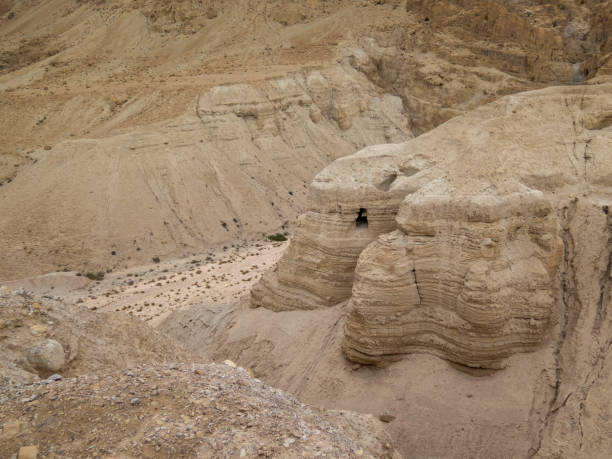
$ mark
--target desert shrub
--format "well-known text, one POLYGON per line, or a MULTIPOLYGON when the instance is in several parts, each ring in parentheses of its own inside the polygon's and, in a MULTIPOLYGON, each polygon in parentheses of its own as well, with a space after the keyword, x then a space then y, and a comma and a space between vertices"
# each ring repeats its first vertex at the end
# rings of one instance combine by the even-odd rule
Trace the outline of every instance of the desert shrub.
POLYGON ((91 280, 100 281, 105 278, 105 273, 103 272, 99 272, 95 273, 91 272, 89 272, 85 274, 86 277, 91 280))
POLYGON ((285 241, 287 240, 286 236, 280 233, 275 233, 277 234, 269 235, 268 234, 267 238, 272 241, 285 241))

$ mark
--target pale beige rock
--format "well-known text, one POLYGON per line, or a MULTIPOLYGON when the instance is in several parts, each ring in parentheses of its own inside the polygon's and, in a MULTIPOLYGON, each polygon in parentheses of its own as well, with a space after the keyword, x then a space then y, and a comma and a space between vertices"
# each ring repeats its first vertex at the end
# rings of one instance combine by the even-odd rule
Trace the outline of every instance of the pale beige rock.
POLYGON ((48 330, 49 327, 41 324, 35 324, 30 327, 30 330, 34 336, 44 336, 47 334, 48 330))
POLYGON ((73 0, 3 3, 0 7, 0 53, 4 62, 0 81, 0 125, 12 127, 0 131, 0 280, 7 280, 60 270, 97 271, 147 263, 153 256, 181 256, 205 248, 288 229, 306 204, 304 190, 316 172, 337 158, 372 144, 402 141, 508 93, 602 77, 610 72, 610 1, 441 1, 269 1, 225 0, 210 7, 197 2, 129 1, 82 2, 74 9, 73 0))
MULTIPOLYGON (((279 266, 256 291, 252 303, 266 307, 253 309, 241 304, 211 320, 208 312, 196 307, 168 319, 163 329, 179 339, 190 338, 192 348, 213 347, 217 359, 231 358, 261 378, 312 402, 378 413, 391 412, 398 418, 387 425, 407 456, 430 457, 608 457, 611 445, 610 401, 612 324, 609 313, 612 221, 609 152, 611 148, 612 125, 596 123, 582 126, 585 119, 605 119, 610 107, 611 84, 555 88, 509 97, 452 121, 404 145, 388 159, 346 157, 329 167, 328 181, 312 183, 312 205, 279 266), (354 225, 360 203, 353 201, 352 223, 339 230, 328 221, 340 220, 334 205, 361 188, 374 190, 384 161, 401 165, 401 157, 420 156, 428 164, 415 175, 429 176, 398 204, 395 226, 381 234, 373 234, 352 256, 352 232, 365 230, 354 225), (337 242, 330 246, 354 267, 354 295, 331 263, 316 264, 317 241, 327 241, 327 234, 337 242), (316 293, 326 285, 312 279, 330 279, 349 293, 331 308, 316 293), (342 344, 349 356, 383 364, 396 357, 402 360, 383 368, 364 365, 356 369, 339 351, 342 344), (427 320, 422 323, 422 339, 439 339, 418 348, 420 336, 414 332, 421 324, 400 320, 410 316, 427 320), (418 304, 416 282, 431 311, 429 318, 418 304), (434 354, 459 363, 451 365, 427 354, 434 354), (459 294, 459 281, 472 277, 459 294), (355 344, 353 336, 370 340, 355 344), (465 333, 453 326, 466 324, 465 333), (312 244, 295 244, 311 238, 312 244), (318 193, 325 182, 330 188, 318 193), (397 336, 382 335, 388 329, 397 336), (488 307, 473 300, 484 299, 488 307), (430 278, 422 286, 421 276, 430 278)), ((368 220, 377 209, 367 208, 368 220)))
POLYGON ((414 351, 428 351, 466 366, 498 368, 509 355, 537 347, 559 316, 563 263, 569 263, 564 232, 568 210, 579 199, 591 203, 602 215, 611 201, 612 165, 606 152, 612 147, 612 134, 606 121, 612 104, 611 84, 576 87, 562 87, 510 96, 452 121, 404 145, 371 147, 355 155, 337 161, 318 175, 311 186, 310 212, 301 217, 291 244, 273 273, 269 273, 252 292, 251 304, 275 310, 322 308, 350 299, 343 350, 350 359, 360 363, 383 363, 414 351), (358 214, 367 214, 367 225, 359 223, 358 214))
POLYGON ((312 184, 307 213, 300 217, 290 245, 279 264, 276 273, 269 273, 252 292, 252 305, 256 307, 263 306, 273 310, 296 309, 315 309, 322 306, 334 305, 350 296, 354 269, 360 252, 379 234, 395 229, 395 216, 401 201, 407 193, 415 190, 428 180, 430 162, 424 157, 417 155, 406 160, 404 165, 399 164, 403 150, 401 145, 381 145, 367 148, 356 154, 335 162, 316 176, 312 184), (368 225, 355 226, 360 209, 367 209, 368 225))
POLYGON ((18 459, 36 459, 38 456, 38 450, 39 450, 38 446, 33 445, 35 446, 25 446, 20 448, 19 450, 18 459))
POLYGON ((2 430, 2 435, 1 433, 2 438, 6 440, 7 439, 12 438, 16 436, 20 433, 21 427, 21 423, 18 421, 14 421, 12 422, 8 422, 3 425, 2 430))
POLYGON ((458 196, 459 202, 443 197, 434 197, 402 206, 400 230, 381 236, 363 251, 355 272, 355 280, 346 329, 345 352, 353 360, 363 363, 379 363, 385 358, 396 359, 407 352, 425 350, 469 366, 495 367, 498 361, 513 352, 529 349, 538 344, 550 326, 554 303, 552 285, 561 256, 561 242, 556 235, 557 223, 547 202, 538 197, 510 195, 505 199, 492 199, 488 202, 470 202, 470 197, 458 196), (512 208, 513 197, 519 205, 512 208))
POLYGON ((32 347, 28 353, 28 361, 33 367, 42 372, 56 372, 61 370, 64 366, 66 361, 63 346, 57 341, 52 339, 48 339, 32 347))

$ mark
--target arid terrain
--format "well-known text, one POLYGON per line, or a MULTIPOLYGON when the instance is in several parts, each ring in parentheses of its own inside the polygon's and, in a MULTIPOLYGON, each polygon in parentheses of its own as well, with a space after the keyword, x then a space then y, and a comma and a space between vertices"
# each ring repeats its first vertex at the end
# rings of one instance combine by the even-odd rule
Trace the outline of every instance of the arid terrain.
POLYGON ((609 458, 612 454, 612 322, 609 314, 612 256, 612 1, 472 0, 176 0, 0 0, 0 437, 0 457, 222 457, 609 458))

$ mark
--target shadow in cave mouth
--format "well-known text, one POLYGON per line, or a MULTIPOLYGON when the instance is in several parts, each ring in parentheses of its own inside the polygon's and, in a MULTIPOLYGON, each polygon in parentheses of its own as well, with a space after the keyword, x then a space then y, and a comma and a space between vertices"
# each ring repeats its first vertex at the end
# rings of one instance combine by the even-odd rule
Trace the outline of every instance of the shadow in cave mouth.
POLYGON ((355 224, 357 228, 367 228, 368 224, 367 214, 367 210, 364 208, 360 208, 358 214, 358 215, 355 221, 355 224))

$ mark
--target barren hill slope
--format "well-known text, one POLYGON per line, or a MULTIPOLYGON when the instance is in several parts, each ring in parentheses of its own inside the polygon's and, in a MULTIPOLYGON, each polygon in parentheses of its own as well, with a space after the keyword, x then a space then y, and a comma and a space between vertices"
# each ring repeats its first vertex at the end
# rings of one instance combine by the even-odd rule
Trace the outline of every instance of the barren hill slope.
MULTIPOLYGON (((122 314, 98 314, 81 305, 77 305, 51 296, 32 296, 24 289, 20 289, 20 294, 12 293, 4 287, 0 287, 0 339, 2 350, 0 357, 0 380, 3 386, 39 381, 55 373, 68 377, 114 371, 141 364, 193 361, 193 355, 180 345, 142 322, 122 314)), ((78 285, 79 278, 72 285, 78 285)))
POLYGON ((32 0, 23 2, 2 1, 0 19, 0 231, 0 278, 6 279, 64 269, 109 269, 150 261, 152 256, 178 256, 212 245, 256 237, 289 226, 305 206, 304 187, 319 169, 337 158, 370 144, 404 141, 431 128, 457 114, 508 93, 555 83, 569 83, 609 72, 609 2, 564 1, 551 6, 537 2, 330 1, 312 0, 307 2, 230 0, 205 2, 32 0))

